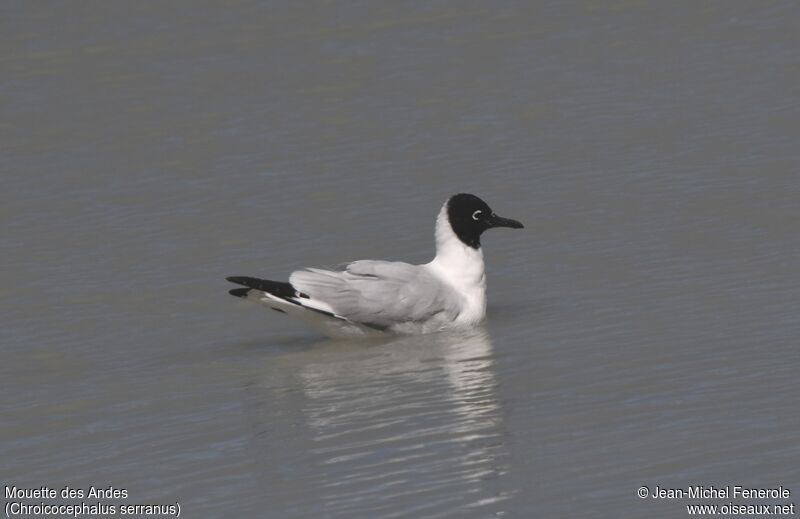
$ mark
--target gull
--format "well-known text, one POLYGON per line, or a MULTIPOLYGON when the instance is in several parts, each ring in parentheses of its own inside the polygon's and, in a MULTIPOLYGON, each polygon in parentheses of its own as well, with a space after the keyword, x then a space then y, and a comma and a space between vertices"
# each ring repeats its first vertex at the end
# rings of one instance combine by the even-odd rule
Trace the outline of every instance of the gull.
POLYGON ((231 295, 253 301, 302 320, 326 336, 340 338, 392 333, 411 335, 474 327, 484 320, 486 313, 486 278, 480 238, 484 231, 495 227, 524 228, 520 222, 496 215, 484 201, 472 194, 461 193, 452 196, 444 203, 437 217, 435 229, 436 255, 429 263, 417 265, 396 261, 360 260, 346 264, 342 270, 307 268, 292 272, 287 283, 243 276, 230 276, 226 280, 244 287, 230 290, 231 295))

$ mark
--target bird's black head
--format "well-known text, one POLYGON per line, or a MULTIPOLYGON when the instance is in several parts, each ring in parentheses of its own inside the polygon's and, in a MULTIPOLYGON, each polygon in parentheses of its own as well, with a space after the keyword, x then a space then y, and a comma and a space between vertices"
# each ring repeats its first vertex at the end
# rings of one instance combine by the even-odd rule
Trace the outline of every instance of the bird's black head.
POLYGON ((489 228, 498 227, 523 228, 522 224, 518 221, 497 216, 485 202, 475 195, 462 193, 452 196, 447 202, 447 213, 450 224, 457 237, 465 244, 477 250, 480 246, 480 235, 489 228))

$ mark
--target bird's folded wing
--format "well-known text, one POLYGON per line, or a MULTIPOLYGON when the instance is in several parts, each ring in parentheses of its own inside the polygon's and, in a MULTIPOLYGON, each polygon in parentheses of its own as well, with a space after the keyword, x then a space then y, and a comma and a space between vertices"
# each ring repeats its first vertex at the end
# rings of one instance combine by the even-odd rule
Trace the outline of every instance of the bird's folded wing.
POLYGON ((311 297, 311 301, 327 305, 334 312, 354 322, 384 327, 411 321, 425 321, 438 314, 448 318, 455 318, 459 308, 459 295, 443 284, 424 267, 400 262, 364 260, 351 263, 342 271, 333 271, 318 269, 310 269, 293 272, 290 277, 291 286, 311 297))

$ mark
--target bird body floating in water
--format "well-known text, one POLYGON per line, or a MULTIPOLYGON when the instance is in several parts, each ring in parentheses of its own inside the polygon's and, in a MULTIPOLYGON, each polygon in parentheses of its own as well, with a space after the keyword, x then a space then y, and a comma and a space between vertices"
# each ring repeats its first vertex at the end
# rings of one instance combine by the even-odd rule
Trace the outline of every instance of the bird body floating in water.
POLYGON ((486 280, 480 237, 484 231, 497 227, 524 228, 520 222, 497 216, 483 200, 471 194, 457 194, 447 200, 438 215, 435 228, 436 256, 431 262, 419 265, 391 261, 359 260, 348 264, 340 271, 309 268, 292 272, 288 282, 271 281, 252 277, 234 276, 225 279, 245 287, 229 290, 231 295, 257 302, 275 310, 299 318, 328 337, 349 337, 390 333, 417 334, 472 327, 484 320, 486 313, 486 280))

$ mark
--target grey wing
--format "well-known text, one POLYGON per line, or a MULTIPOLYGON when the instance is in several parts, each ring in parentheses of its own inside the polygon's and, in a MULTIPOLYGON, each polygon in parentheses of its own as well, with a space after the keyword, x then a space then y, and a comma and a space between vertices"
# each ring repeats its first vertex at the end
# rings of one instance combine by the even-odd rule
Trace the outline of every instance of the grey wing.
POLYGON ((459 307, 458 294, 436 278, 425 267, 399 262, 364 260, 351 263, 341 272, 318 269, 310 269, 292 272, 290 283, 299 291, 309 296, 312 304, 317 304, 322 308, 355 322, 383 328, 402 323, 426 321, 439 314, 451 319, 457 315, 459 307))

